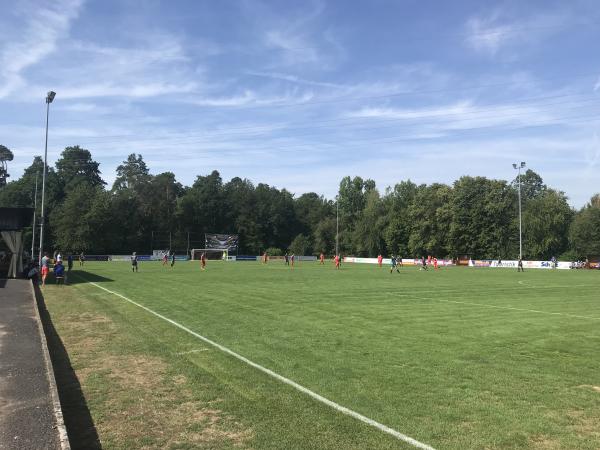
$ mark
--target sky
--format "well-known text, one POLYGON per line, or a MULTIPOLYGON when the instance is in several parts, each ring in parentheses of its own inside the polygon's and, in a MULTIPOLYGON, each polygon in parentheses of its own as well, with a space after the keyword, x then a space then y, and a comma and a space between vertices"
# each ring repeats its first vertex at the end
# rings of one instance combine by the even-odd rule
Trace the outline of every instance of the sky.
POLYGON ((16 158, 8 165, 13 180, 44 150, 47 90, 58 93, 50 106, 48 163, 53 166, 65 146, 78 145, 91 151, 110 187, 117 167, 131 153, 140 153, 154 174, 171 170, 185 186, 216 168, 225 181, 237 176, 287 189, 297 195, 313 191, 333 199, 344 175, 375 179, 380 192, 407 178, 417 183, 450 183, 465 175, 511 180, 517 175, 511 164, 523 161, 550 186, 565 192, 572 207, 581 208, 600 187, 600 10, 597 0, 467 1, 399 0, 339 1, 169 0, 57 0, 51 1, 0 0, 0 143, 12 150, 16 158))

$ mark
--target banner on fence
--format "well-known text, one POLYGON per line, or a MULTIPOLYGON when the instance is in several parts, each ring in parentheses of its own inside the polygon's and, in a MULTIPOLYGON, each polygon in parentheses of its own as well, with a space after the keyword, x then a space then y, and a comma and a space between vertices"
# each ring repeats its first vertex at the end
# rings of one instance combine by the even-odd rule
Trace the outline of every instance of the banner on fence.
MULTIPOLYGON (((471 267, 481 267, 504 268, 518 268, 518 260, 470 260, 469 265, 471 267)), ((554 264, 550 261, 523 261, 523 269, 552 269, 554 264)), ((556 269, 569 269, 573 267, 573 263, 569 262, 561 261, 556 263, 556 269)))
POLYGON ((205 249, 225 249, 230 252, 234 252, 238 249, 239 235, 229 234, 210 234, 206 233, 205 236, 205 249))

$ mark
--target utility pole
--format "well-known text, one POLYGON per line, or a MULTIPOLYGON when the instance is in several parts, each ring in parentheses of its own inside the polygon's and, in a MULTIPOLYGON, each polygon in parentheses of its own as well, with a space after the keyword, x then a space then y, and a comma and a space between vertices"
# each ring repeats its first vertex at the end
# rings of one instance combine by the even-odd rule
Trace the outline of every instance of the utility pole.
POLYGON ((47 106, 46 135, 45 143, 44 162, 43 172, 42 187, 42 193, 41 214, 40 221, 41 225, 40 230, 40 238, 38 260, 38 264, 41 269, 41 262, 43 250, 43 240, 45 221, 45 190, 47 167, 47 158, 48 136, 49 110, 49 106, 52 102, 55 97, 56 93, 52 91, 47 93, 46 102, 47 106))
POLYGON ((35 186, 34 197, 34 211, 33 220, 32 233, 31 254, 31 259, 33 262, 34 258, 34 250, 36 222, 37 199, 38 182, 38 178, 39 172, 36 172, 35 186))
POLYGON ((520 164, 513 163, 513 168, 518 171, 518 198, 519 220, 519 259, 523 260, 522 259, 522 219, 521 184, 521 169, 526 166, 526 162, 520 162, 520 164))
POLYGON ((336 252, 335 250, 336 256, 339 256, 339 196, 340 195, 336 196, 336 252))

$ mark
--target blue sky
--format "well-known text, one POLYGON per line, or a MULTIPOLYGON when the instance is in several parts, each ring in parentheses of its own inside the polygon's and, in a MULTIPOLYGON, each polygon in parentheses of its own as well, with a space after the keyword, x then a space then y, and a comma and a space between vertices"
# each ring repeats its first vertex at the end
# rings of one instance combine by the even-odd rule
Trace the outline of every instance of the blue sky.
POLYGON ((515 176, 511 163, 523 160, 551 186, 565 191, 574 207, 581 207, 600 187, 600 9, 596 0, 550 1, 288 1, 132 1, 92 0, 16 1, 2 0, 0 48, 0 143, 14 151, 15 159, 8 169, 16 180, 35 155, 43 154, 46 91, 58 92, 50 114, 49 163, 54 164, 64 146, 77 144, 90 150, 100 164, 104 179, 112 184, 115 167, 131 153, 142 153, 152 172, 173 171, 179 181, 190 186, 196 176, 218 169, 225 180, 239 176, 285 188, 297 194, 314 190, 332 199, 344 175, 375 179, 380 190, 408 178, 418 183, 451 182, 465 174, 507 179, 515 176))

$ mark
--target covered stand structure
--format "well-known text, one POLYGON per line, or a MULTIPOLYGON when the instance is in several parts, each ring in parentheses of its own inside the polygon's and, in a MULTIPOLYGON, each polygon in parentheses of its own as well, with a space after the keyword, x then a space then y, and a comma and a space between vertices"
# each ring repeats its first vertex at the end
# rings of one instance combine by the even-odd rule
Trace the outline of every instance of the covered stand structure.
POLYGON ((9 278, 16 278, 23 272, 23 235, 22 230, 32 224, 33 208, 0 208, 0 234, 11 253, 7 276, 9 278))

